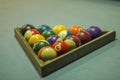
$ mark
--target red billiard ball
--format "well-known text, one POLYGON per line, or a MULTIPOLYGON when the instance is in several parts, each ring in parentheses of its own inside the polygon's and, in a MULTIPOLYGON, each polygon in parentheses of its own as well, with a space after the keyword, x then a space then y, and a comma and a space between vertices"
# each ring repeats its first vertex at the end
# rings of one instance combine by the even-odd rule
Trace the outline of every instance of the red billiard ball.
POLYGON ((28 40, 32 35, 36 34, 40 34, 38 30, 36 29, 30 29, 26 31, 24 35, 25 39, 27 39, 28 40))
POLYGON ((59 55, 63 54, 68 51, 69 51, 69 47, 70 48, 68 44, 66 42, 62 41, 56 41, 52 46, 56 51, 58 54, 59 55))
POLYGON ((35 29, 35 27, 34 26, 30 24, 27 24, 22 26, 20 31, 22 34, 23 36, 27 30, 31 29, 35 29))
POLYGON ((67 39, 72 39, 75 43, 77 47, 80 45, 81 45, 81 41, 78 36, 74 35, 70 35, 65 38, 67 39))
POLYGON ((38 57, 44 61, 52 60, 53 59, 57 57, 57 53, 53 48, 49 46, 44 46, 46 47, 41 48, 38 53, 38 57))
POLYGON ((91 35, 86 31, 81 31, 77 33, 76 36, 78 36, 78 37, 81 41, 81 43, 85 43, 91 40, 91 35))

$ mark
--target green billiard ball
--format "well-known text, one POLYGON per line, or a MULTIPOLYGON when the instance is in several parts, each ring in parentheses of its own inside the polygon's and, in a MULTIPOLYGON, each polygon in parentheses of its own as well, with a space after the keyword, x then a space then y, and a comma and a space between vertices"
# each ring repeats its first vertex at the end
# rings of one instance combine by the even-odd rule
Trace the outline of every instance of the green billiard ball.
POLYGON ((42 34, 45 38, 46 39, 52 35, 55 35, 55 32, 53 30, 49 29, 50 30, 45 30, 42 34))
POLYGON ((45 40, 40 40, 36 42, 33 46, 33 50, 37 53, 41 48, 46 46, 50 46, 49 42, 45 40))

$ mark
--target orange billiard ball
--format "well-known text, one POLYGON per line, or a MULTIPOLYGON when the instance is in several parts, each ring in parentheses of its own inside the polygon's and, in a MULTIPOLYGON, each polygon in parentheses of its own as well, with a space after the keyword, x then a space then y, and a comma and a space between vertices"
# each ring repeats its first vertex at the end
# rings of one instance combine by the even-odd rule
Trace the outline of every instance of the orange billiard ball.
POLYGON ((79 31, 84 30, 81 26, 77 25, 73 25, 75 26, 71 26, 69 30, 73 35, 76 35, 79 31))

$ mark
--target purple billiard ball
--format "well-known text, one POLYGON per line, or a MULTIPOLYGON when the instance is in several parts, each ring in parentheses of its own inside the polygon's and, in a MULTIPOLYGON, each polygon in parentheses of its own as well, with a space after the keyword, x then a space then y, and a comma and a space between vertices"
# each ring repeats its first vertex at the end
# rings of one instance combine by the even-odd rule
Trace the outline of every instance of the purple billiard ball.
POLYGON ((47 40, 51 45, 55 42, 56 42, 59 37, 58 35, 51 35, 51 36, 47 38, 47 40))
POLYGON ((99 27, 95 26, 90 26, 87 30, 90 34, 92 38, 95 38, 101 35, 102 33, 102 31, 99 27))

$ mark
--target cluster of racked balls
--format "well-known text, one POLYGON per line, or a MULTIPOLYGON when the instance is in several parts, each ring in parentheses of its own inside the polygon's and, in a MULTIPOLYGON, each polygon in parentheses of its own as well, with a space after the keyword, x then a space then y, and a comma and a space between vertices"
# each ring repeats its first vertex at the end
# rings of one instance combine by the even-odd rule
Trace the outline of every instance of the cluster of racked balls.
POLYGON ((102 34, 102 30, 98 27, 94 26, 90 26, 88 29, 84 29, 84 28, 78 25, 71 26, 69 29, 65 26, 63 25, 57 25, 52 28, 50 26, 46 25, 41 25, 36 28, 32 25, 28 24, 21 26, 21 32, 24 37, 28 42, 38 56, 38 57, 44 61, 50 60, 56 58, 56 57, 65 53, 91 40, 92 39, 93 39, 101 35, 102 34))

